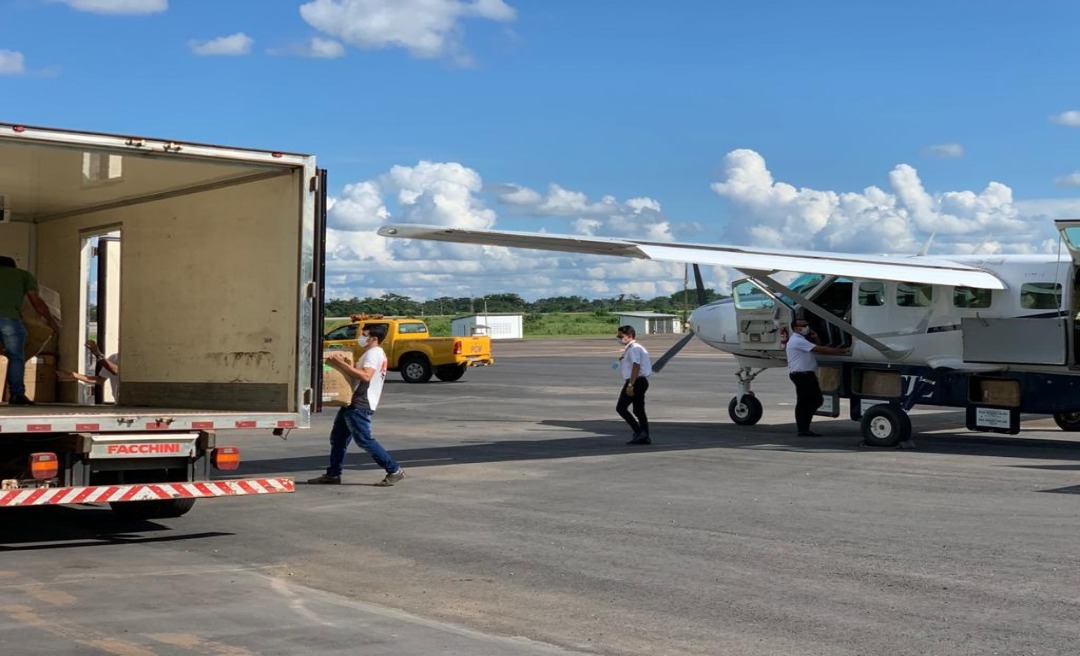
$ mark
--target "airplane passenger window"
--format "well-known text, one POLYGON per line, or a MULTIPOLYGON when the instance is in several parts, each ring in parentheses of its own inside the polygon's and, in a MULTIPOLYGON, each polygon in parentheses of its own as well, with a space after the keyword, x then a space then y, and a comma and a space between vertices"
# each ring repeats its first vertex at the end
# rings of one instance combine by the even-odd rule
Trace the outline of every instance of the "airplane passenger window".
POLYGON ((904 307, 925 307, 932 305, 933 295, 933 286, 928 284, 908 283, 898 283, 896 299, 897 306, 904 307))
POLYGON ((750 282, 744 282, 733 287, 733 293, 735 300, 736 309, 767 309, 771 308, 775 305, 775 301, 750 282))
POLYGON ((1060 308, 1061 300, 1061 285, 1057 283, 1025 283, 1021 286, 1020 295, 1020 304, 1023 309, 1038 309, 1055 310, 1060 308))
POLYGON ((967 287, 955 287, 953 297, 954 306, 958 308, 989 308, 992 300, 992 290, 967 287))
POLYGON ((881 282, 864 282, 859 284, 859 291, 858 302, 860 306, 880 306, 884 305, 885 293, 885 285, 881 282))

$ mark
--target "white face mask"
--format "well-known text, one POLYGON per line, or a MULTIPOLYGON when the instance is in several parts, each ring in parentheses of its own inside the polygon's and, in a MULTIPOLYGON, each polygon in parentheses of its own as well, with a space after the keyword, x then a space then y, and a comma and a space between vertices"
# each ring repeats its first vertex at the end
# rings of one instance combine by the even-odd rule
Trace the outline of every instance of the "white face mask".
POLYGON ((629 343, 629 338, 624 336, 619 336, 616 338, 617 342, 623 345, 625 345, 629 343))
POLYGON ((807 335, 811 332, 809 326, 804 326, 797 329, 797 332, 802 335, 807 335))
POLYGON ((359 346, 363 347, 367 346, 368 342, 368 337, 363 335, 361 335, 357 340, 359 346))

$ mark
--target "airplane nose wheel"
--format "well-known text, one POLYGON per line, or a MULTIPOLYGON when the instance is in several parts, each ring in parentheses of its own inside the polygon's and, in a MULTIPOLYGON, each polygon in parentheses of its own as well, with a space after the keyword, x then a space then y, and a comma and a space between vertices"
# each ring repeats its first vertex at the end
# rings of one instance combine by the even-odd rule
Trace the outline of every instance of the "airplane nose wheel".
POLYGON ((728 409, 730 418, 735 424, 747 426, 756 424, 761 418, 763 414, 763 408, 761 403, 750 392, 740 397, 733 397, 730 402, 728 409))
POLYGON ((866 444, 875 447, 893 447, 902 442, 910 439, 912 428, 909 416, 902 409, 890 404, 879 404, 870 408, 863 414, 861 422, 861 431, 866 444))

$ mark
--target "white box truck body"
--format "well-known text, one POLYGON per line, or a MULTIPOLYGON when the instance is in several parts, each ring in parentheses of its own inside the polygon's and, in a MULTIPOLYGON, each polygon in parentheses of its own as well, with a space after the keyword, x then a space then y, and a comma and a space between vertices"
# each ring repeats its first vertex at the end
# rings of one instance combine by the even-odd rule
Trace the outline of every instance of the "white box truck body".
POLYGON ((0 506, 110 502, 116 510, 144 516, 182 515, 194 498, 293 491, 290 478, 211 480, 213 467, 229 470, 237 455, 219 444, 222 431, 240 429, 284 430, 307 427, 320 405, 323 264, 325 236, 325 175, 312 156, 113 135, 86 133, 0 123, 0 255, 11 256, 60 298, 62 327, 49 352, 34 359, 39 401, 30 406, 0 405, 0 506), (116 399, 108 387, 72 381, 47 385, 51 367, 95 376, 84 342, 94 337, 108 353, 119 353, 120 371, 116 399), (56 457, 56 474, 50 474, 48 453, 56 457))

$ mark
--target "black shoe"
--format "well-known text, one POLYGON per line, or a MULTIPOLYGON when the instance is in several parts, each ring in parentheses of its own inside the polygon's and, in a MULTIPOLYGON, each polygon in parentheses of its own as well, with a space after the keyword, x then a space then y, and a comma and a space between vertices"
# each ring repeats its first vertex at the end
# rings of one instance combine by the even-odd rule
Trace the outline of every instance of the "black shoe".
POLYGON ((638 435, 626 443, 628 445, 648 445, 652 444, 651 439, 648 435, 638 435))
POLYGON ((341 484, 341 477, 324 474, 318 477, 310 479, 306 482, 309 484, 341 484))
POLYGON ((822 435, 813 431, 799 431, 796 436, 803 437, 822 437, 822 435))
POLYGON ((27 406, 34 405, 34 402, 24 395, 17 395, 19 396, 14 396, 10 399, 9 404, 14 405, 27 406))

